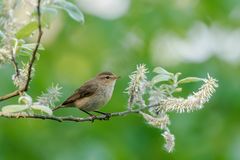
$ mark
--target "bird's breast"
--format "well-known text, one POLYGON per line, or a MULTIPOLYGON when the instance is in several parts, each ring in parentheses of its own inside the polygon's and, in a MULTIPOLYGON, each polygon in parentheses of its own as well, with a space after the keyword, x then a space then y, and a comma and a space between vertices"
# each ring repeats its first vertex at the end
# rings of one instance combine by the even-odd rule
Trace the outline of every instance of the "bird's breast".
POLYGON ((97 94, 96 97, 97 98, 98 98, 99 103, 102 105, 104 105, 111 99, 113 91, 113 87, 106 87, 108 88, 99 89, 97 94))

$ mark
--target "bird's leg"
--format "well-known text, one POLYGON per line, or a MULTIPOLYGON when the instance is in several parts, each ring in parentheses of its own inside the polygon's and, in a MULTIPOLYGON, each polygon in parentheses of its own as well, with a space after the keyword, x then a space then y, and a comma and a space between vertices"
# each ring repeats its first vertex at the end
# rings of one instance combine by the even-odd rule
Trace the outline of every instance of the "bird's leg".
POLYGON ((105 115, 104 121, 105 120, 110 120, 108 119, 112 116, 110 115, 112 114, 103 112, 98 111, 94 111, 94 112, 99 113, 103 115, 105 115))
POLYGON ((94 123, 94 121, 96 117, 96 116, 82 109, 80 109, 81 111, 89 115, 90 115, 92 123, 93 121, 94 123))

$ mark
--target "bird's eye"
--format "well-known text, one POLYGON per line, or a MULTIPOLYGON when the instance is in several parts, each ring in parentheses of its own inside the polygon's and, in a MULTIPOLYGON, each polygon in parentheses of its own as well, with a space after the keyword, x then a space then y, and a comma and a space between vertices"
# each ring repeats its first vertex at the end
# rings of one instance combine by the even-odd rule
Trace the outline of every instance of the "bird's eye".
POLYGON ((111 76, 106 76, 106 79, 109 79, 110 77, 111 76))

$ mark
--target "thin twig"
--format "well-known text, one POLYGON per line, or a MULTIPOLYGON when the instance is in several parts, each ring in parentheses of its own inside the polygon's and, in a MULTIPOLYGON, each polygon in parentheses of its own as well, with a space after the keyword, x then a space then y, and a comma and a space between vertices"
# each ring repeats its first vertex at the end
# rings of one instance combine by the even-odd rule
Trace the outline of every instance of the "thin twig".
POLYGON ((14 97, 18 95, 22 92, 24 91, 22 90, 17 90, 15 91, 0 97, 0 101, 3 101, 14 97))
POLYGON ((157 105, 152 105, 148 106, 133 110, 126 110, 126 111, 110 113, 108 116, 108 117, 105 115, 101 115, 93 117, 89 116, 89 117, 84 118, 69 116, 58 116, 50 115, 52 116, 46 115, 40 115, 36 114, 32 115, 33 114, 20 113, 8 114, 1 112, 0 113, 0 117, 11 118, 17 119, 20 118, 34 119, 51 120, 61 122, 65 121, 80 122, 85 122, 89 121, 93 122, 95 120, 107 120, 112 117, 116 117, 123 116, 134 113, 138 113, 141 111, 154 107, 159 106, 159 104, 155 104, 157 105))
POLYGON ((41 23, 41 9, 40 11, 41 5, 40 7, 41 3, 41 0, 38 0, 37 8, 38 22, 38 34, 37 43, 34 49, 30 60, 28 66, 28 70, 27 79, 26 83, 24 87, 18 90, 12 92, 3 96, 0 96, 0 101, 3 101, 19 95, 21 93, 28 90, 30 81, 31 81, 31 77, 32 69, 34 63, 36 59, 36 55, 40 44, 42 35, 43 33, 41 23))
POLYGON ((24 91, 27 91, 28 90, 29 82, 30 84, 32 70, 33 64, 36 58, 36 56, 40 43, 43 32, 42 33, 41 19, 41 15, 40 6, 41 0, 38 0, 37 10, 38 20, 38 29, 39 33, 37 41, 37 43, 34 50, 33 51, 31 59, 29 63, 28 70, 27 80, 24 88, 24 91))
POLYGON ((16 74, 15 75, 17 78, 19 76, 19 72, 18 63, 16 61, 15 57, 12 57, 11 60, 13 64, 15 71, 16 74))

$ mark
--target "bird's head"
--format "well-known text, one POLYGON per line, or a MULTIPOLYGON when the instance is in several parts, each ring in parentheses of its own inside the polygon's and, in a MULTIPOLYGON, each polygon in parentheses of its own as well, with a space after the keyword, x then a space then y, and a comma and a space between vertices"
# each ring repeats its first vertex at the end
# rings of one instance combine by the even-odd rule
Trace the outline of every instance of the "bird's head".
POLYGON ((115 84, 116 80, 120 78, 121 77, 117 76, 114 74, 110 72, 103 72, 99 73, 96 77, 96 78, 101 84, 106 85, 111 84, 115 84))

